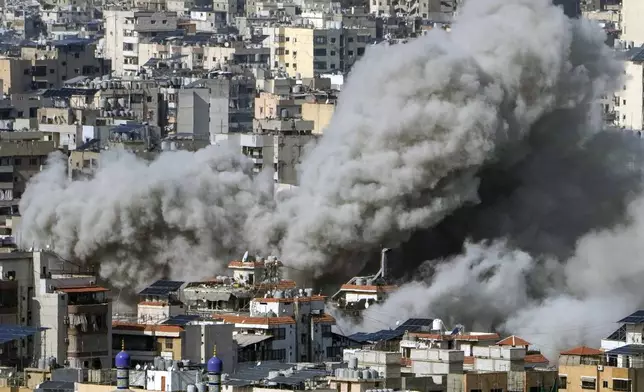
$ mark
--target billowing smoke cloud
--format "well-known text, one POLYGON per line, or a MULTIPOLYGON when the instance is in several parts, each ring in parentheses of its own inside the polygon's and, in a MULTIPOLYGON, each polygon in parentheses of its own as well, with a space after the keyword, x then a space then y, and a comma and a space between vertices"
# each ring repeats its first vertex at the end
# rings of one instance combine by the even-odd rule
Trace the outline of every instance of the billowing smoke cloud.
MULTIPOLYGON (((486 0, 468 3, 460 20, 450 33, 438 31, 405 45, 372 48, 353 71, 328 131, 301 166, 301 186, 288 201, 279 204, 276 213, 268 213, 256 236, 261 244, 276 243, 285 260, 294 260, 327 271, 329 262, 347 251, 372 250, 381 245, 396 246, 417 229, 432 227, 465 203, 478 203, 479 173, 482 167, 494 164, 512 166, 530 151, 531 133, 536 124, 551 122, 562 116, 583 122, 589 122, 589 105, 622 74, 603 44, 603 35, 595 26, 579 21, 571 21, 547 1, 504 1, 486 0)), ((571 138, 561 126, 546 130, 550 138, 571 138)))
POLYGON ((189 278, 203 278, 205 274, 214 273, 221 264, 221 260, 243 252, 243 243, 238 240, 248 214, 272 201, 271 179, 263 176, 252 178, 252 163, 225 148, 213 146, 194 153, 178 152, 164 154, 150 164, 127 153, 107 154, 101 163, 101 168, 91 180, 67 182, 66 162, 62 154, 51 155, 46 169, 35 178, 26 191, 20 205, 23 218, 18 240, 22 246, 44 248, 50 244, 60 255, 100 265, 102 276, 121 286, 144 284, 157 277, 166 276, 189 278))
MULTIPOLYGON (((635 284, 638 270, 624 257, 622 278, 600 281, 606 268, 599 256, 631 235, 632 225, 616 230, 611 227, 638 212, 638 206, 626 210, 641 182, 639 168, 627 165, 638 140, 623 141, 619 135, 599 133, 594 105, 599 95, 615 87, 623 73, 603 43, 603 33, 589 22, 568 20, 549 0, 479 0, 468 3, 451 32, 434 31, 405 45, 371 48, 353 70, 327 132, 302 163, 300 187, 274 202, 269 181, 252 177, 248 161, 222 148, 213 147, 194 153, 169 153, 148 164, 124 153, 103 163, 93 180, 66 183, 63 161, 55 158, 28 188, 20 205, 24 217, 19 240, 23 246, 52 244, 64 256, 101 264, 103 275, 122 284, 141 282, 160 275, 185 278, 217 270, 217 262, 251 246, 260 253, 277 252, 285 263, 322 272, 345 270, 353 255, 365 255, 383 245, 396 247, 420 231, 440 227, 474 241, 466 244, 463 254, 425 265, 432 273, 423 280, 408 284, 385 304, 371 309, 366 319, 389 323, 407 316, 439 317, 485 329, 500 326, 535 337, 527 328, 539 329, 543 317, 552 312, 552 319, 576 318, 549 331, 549 337, 568 326, 605 320, 584 312, 592 306, 602 306, 635 284), (611 282, 622 286, 612 291, 611 282)), ((604 312, 606 319, 624 311, 617 305, 604 312)), ((373 323, 362 326, 371 329, 382 327, 373 323)))

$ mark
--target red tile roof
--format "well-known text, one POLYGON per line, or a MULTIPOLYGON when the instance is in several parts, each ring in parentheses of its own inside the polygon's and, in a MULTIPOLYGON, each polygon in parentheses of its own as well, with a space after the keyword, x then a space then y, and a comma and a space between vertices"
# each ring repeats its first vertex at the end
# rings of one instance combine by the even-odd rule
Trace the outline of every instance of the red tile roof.
POLYGON ((69 293, 90 293, 107 292, 110 290, 108 289, 103 287, 95 286, 88 286, 84 287, 78 287, 58 288, 57 290, 62 292, 69 293))
POLYGON ((335 323, 336 319, 332 316, 327 314, 322 315, 312 316, 312 322, 317 323, 335 323))
POLYGON ((213 315, 213 318, 222 320, 228 323, 240 324, 267 325, 274 325, 295 324, 295 320, 291 317, 254 317, 248 316, 226 315, 213 315))
POLYGON ((561 352, 560 354, 562 355, 585 356, 598 356, 603 355, 603 351, 596 349, 584 346, 580 346, 569 350, 561 352))
POLYGON ((546 357, 541 354, 527 354, 524 359, 526 363, 544 363, 548 365, 549 361, 546 357))
POLYGON ((502 346, 529 346, 532 344, 531 343, 521 338, 514 335, 511 336, 506 338, 498 342, 497 341, 497 345, 502 346))
POLYGON ((153 324, 124 323, 126 322, 113 322, 112 325, 113 329, 123 330, 138 331, 158 332, 177 333, 182 332, 184 329, 180 326, 153 324))

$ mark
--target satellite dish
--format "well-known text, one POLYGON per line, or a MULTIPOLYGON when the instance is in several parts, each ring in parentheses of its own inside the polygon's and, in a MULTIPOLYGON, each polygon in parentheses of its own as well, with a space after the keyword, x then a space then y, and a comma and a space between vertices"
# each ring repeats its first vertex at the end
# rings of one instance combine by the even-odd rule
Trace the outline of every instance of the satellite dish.
POLYGON ((141 367, 140 364, 137 364, 135 367, 136 370, 140 370, 141 367))
POLYGON ((246 251, 243 256, 242 261, 242 262, 246 262, 247 261, 249 256, 249 252, 247 251, 246 251))

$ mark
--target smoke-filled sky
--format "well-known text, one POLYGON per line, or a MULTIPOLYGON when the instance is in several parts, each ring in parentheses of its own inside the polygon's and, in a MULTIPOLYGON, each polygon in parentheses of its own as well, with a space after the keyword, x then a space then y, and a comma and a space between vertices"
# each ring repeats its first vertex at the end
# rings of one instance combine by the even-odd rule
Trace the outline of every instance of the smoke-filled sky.
POLYGON ((603 32, 589 21, 567 19, 549 0, 480 0, 468 2, 449 34, 439 29, 403 45, 371 47, 352 71, 327 131, 300 166, 300 187, 279 200, 273 200, 270 175, 253 177, 249 161, 224 147, 214 146, 195 152, 171 152, 148 164, 125 153, 108 155, 92 180, 67 182, 63 158, 55 156, 29 186, 20 205, 23 218, 18 240, 24 247, 51 245, 63 256, 101 264, 103 276, 122 286, 140 286, 161 275, 187 280, 214 274, 227 260, 248 250, 278 254, 287 266, 317 272, 357 270, 365 263, 346 255, 369 254, 383 246, 404 247, 411 236, 428 240, 439 227, 466 241, 462 254, 428 262, 385 304, 370 309, 364 325, 352 328, 378 329, 409 316, 434 317, 486 329, 499 328, 518 333, 547 349, 586 341, 591 344, 613 327, 613 321, 638 306, 639 255, 637 241, 644 202, 639 200, 641 184, 640 139, 615 131, 602 131, 597 114, 596 98, 619 85, 623 70, 605 46, 603 32))

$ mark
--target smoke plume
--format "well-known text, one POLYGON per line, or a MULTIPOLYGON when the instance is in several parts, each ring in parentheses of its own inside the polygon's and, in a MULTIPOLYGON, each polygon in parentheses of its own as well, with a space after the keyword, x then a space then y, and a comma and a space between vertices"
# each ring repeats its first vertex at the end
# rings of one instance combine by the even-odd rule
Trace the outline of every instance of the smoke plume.
POLYGON ((62 256, 100 265, 101 275, 119 287, 143 285, 158 277, 165 276, 199 279, 217 271, 223 260, 243 252, 243 244, 239 239, 247 214, 257 208, 263 208, 272 198, 270 179, 264 176, 252 177, 252 162, 224 148, 213 146, 193 153, 187 152, 168 153, 149 163, 128 153, 120 152, 105 155, 96 174, 91 180, 67 182, 66 162, 61 153, 50 156, 46 169, 38 175, 28 187, 20 204, 23 219, 18 240, 22 246, 44 248, 50 244, 62 256))
MULTIPOLYGON (((103 276, 123 285, 137 285, 161 275, 184 279, 216 271, 222 261, 251 247, 262 254, 275 251, 288 266, 338 276, 363 267, 360 258, 384 245, 392 247, 430 240, 440 231, 464 244, 462 254, 428 262, 417 273, 419 280, 406 284, 384 304, 370 309, 361 328, 377 329, 396 320, 409 316, 434 317, 487 329, 501 327, 541 344, 538 336, 559 337, 566 343, 596 336, 593 327, 623 314, 637 304, 638 276, 636 238, 643 203, 636 198, 641 184, 639 140, 614 132, 599 131, 596 98, 618 85, 623 71, 604 44, 604 34, 587 20, 570 20, 547 0, 480 0, 467 3, 450 33, 437 30, 403 45, 370 47, 365 57, 355 65, 324 137, 310 150, 300 168, 300 186, 274 200, 268 176, 253 177, 249 161, 220 146, 193 152, 164 153, 150 164, 125 153, 106 158, 92 180, 68 182, 62 157, 52 157, 47 169, 33 179, 20 204, 23 217, 19 241, 25 247, 51 245, 63 256, 100 264, 103 276), (550 332, 540 335, 533 330, 542 327, 550 332)), ((418 265, 406 260, 393 268, 409 269, 418 265)))

